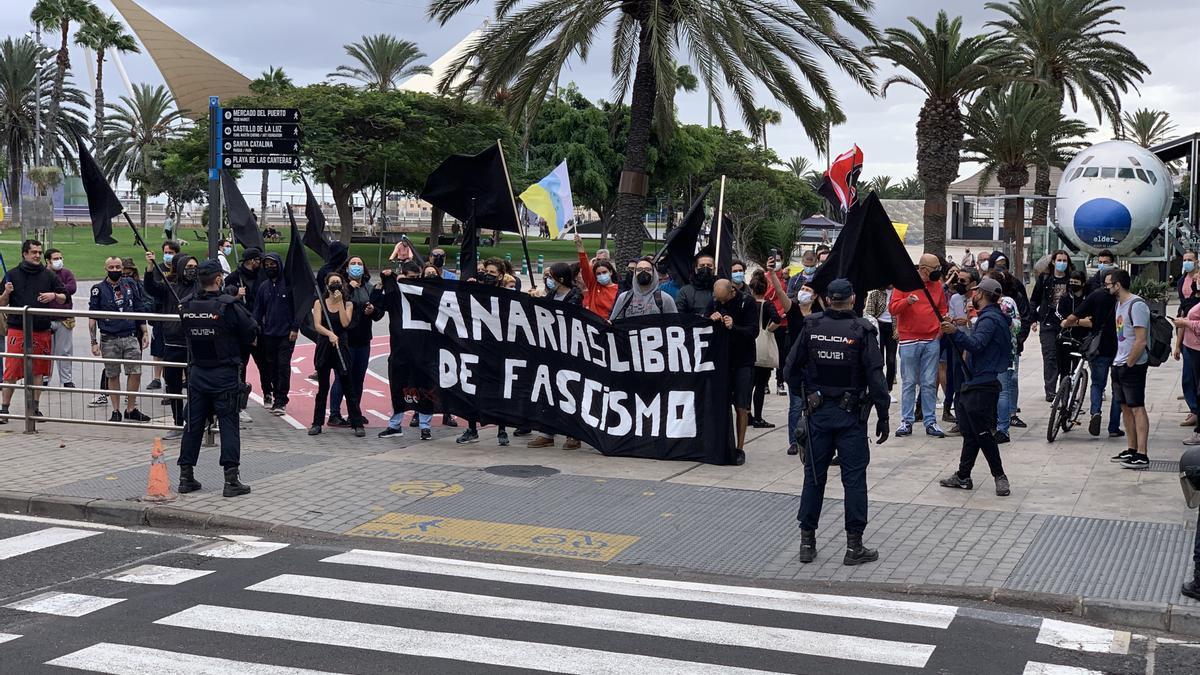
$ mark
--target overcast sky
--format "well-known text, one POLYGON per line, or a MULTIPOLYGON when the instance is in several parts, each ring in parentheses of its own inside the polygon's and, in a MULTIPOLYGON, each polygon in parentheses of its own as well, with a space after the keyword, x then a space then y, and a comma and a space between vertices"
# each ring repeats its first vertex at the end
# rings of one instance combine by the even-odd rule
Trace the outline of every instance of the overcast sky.
MULTIPOLYGON (((426 21, 424 0, 203 0, 137 0, 141 5, 187 38, 253 79, 270 65, 282 66, 299 85, 321 81, 338 65, 349 62, 342 47, 368 33, 386 32, 416 42, 432 62, 490 16, 493 1, 485 0, 443 28, 426 21)), ((1117 15, 1126 33, 1121 39, 1153 70, 1138 93, 1131 93, 1122 101, 1126 110, 1144 106, 1169 111, 1181 134, 1200 130, 1200 110, 1194 101, 1200 82, 1196 60, 1200 55, 1200 3, 1195 0, 1126 0, 1127 9, 1117 15)), ((833 130, 834 154, 856 143, 865 151, 864 177, 888 174, 896 180, 915 173, 915 122, 923 99, 914 88, 894 86, 886 99, 874 99, 832 68, 826 69, 842 87, 842 100, 849 122, 833 130)), ((977 31, 996 14, 985 9, 983 0, 877 0, 873 18, 880 28, 905 25, 911 15, 930 25, 940 7, 963 15, 967 31, 977 31)), ((589 98, 609 98, 611 82, 608 66, 610 50, 602 47, 608 34, 597 42, 590 62, 573 64, 560 81, 575 81, 589 98)), ((794 117, 760 88, 761 105, 784 111, 782 125, 768 129, 768 140, 780 157, 803 156, 821 164, 794 117)), ((10 10, 32 5, 31 0, 0 0, 7 9, 0 18, 0 33, 20 35, 29 29, 27 9, 10 10)), ((684 123, 705 123, 707 114, 706 93, 681 95, 677 105, 684 123)), ((162 82, 151 59, 143 54, 124 57, 133 82, 162 82)), ((126 93, 115 74, 106 80, 106 95, 112 97, 126 93)), ((1095 114, 1088 108, 1080 108, 1079 117, 1096 127, 1095 114)), ((77 79, 87 78, 79 56, 72 56, 77 79)), ((880 81, 894 71, 886 64, 880 64, 880 81)), ((105 11, 116 11, 107 0, 96 0, 105 11)), ((1101 131, 1095 140, 1107 139, 1111 132, 1101 131)), ((960 178, 974 168, 964 166, 960 178)), ((731 126, 741 126, 737 119, 729 119, 731 126)))

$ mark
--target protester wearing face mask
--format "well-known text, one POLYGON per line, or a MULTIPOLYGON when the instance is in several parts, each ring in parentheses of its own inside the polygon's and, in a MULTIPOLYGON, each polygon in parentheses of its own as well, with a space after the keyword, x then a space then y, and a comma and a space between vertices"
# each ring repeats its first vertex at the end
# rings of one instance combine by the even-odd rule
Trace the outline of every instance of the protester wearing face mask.
MULTIPOLYGON (((1190 412, 1180 426, 1197 426, 1198 416, 1200 409, 1197 399, 1197 382, 1193 374, 1192 356, 1183 343, 1195 341, 1185 338, 1185 330, 1179 327, 1176 331, 1174 354, 1176 360, 1183 359, 1182 383, 1183 395, 1190 412)), ((1181 274, 1177 284, 1177 291, 1180 302, 1177 317, 1186 318, 1194 307, 1200 303, 1200 269, 1197 265, 1196 252, 1190 249, 1184 252, 1181 264, 1181 274)))
POLYGON ((730 386, 732 390, 731 402, 735 410, 737 450, 734 463, 741 465, 745 462, 744 446, 752 397, 753 381, 753 371, 756 355, 755 340, 759 332, 758 315, 754 300, 746 294, 737 291, 729 280, 721 279, 714 284, 713 298, 707 309, 707 317, 730 331, 729 352, 730 386))
POLYGON ((232 269, 228 260, 233 253, 233 245, 231 241, 227 239, 221 239, 218 245, 216 260, 220 263, 223 274, 228 275, 232 269))
POLYGON ((1065 318, 1076 313, 1085 300, 1084 291, 1086 284, 1086 273, 1082 270, 1072 270, 1069 274, 1068 291, 1059 301, 1053 317, 1056 323, 1059 336, 1056 353, 1058 375, 1060 379, 1070 377, 1079 362, 1073 354, 1078 352, 1078 346, 1072 346, 1071 341, 1081 344, 1090 331, 1083 327, 1074 327, 1063 329, 1061 325, 1065 318))
POLYGON ((885 379, 890 393, 894 388, 896 375, 897 334, 894 320, 888 308, 888 301, 894 288, 890 284, 887 288, 871 291, 868 295, 864 310, 864 315, 869 315, 875 318, 877 323, 881 350, 884 358, 885 368, 885 379))
POLYGON ((672 297, 658 286, 653 265, 649 258, 638 261, 634 271, 631 289, 620 294, 614 303, 611 319, 615 321, 623 318, 656 314, 673 314, 677 312, 677 306, 672 297))
POLYGON ((1115 255, 1109 250, 1105 249, 1096 255, 1095 260, 1097 268, 1097 272, 1090 278, 1085 286, 1085 297, 1098 290, 1105 290, 1105 280, 1108 273, 1117 268, 1115 255))
MULTIPOLYGON (((176 253, 172 257, 170 271, 165 278, 156 273, 147 273, 145 284, 146 293, 155 300, 155 306, 163 309, 162 313, 178 314, 180 305, 176 302, 187 302, 197 291, 197 273, 199 261, 187 254, 176 253)), ((162 322, 163 362, 184 363, 188 362, 187 341, 180 322, 162 322)), ((185 369, 171 367, 163 369, 162 378, 165 393, 182 395, 185 369)), ((172 399, 168 401, 175 426, 184 426, 184 401, 172 399)), ((152 270, 156 266, 154 252, 146 252, 147 268, 152 270)), ((172 431, 164 438, 171 439, 182 437, 182 431, 172 431)), ((290 378, 290 360, 288 373, 290 378)))
MULTIPOLYGON (((1051 268, 1046 272, 1038 276, 1030 302, 1032 311, 1037 319, 1032 330, 1041 332, 1039 337, 1043 362, 1043 379, 1046 402, 1054 401, 1060 375, 1058 353, 1061 318, 1056 315, 1061 298, 1069 294, 1069 284, 1074 268, 1068 252, 1064 250, 1056 250, 1051 257, 1051 268)), ((1079 290, 1082 294, 1082 283, 1079 290)))
MULTIPOLYGON (((141 360, 143 350, 149 347, 149 327, 144 320, 104 319, 89 319, 89 331, 92 356, 114 360, 104 363, 104 389, 120 390, 120 375, 123 368, 126 379, 126 406, 123 414, 120 408, 120 396, 111 396, 112 407, 111 422, 148 422, 151 418, 140 411, 135 393, 140 389, 141 367, 137 362, 141 360)), ((123 277, 123 260, 116 257, 110 257, 105 262, 106 278, 92 287, 88 310, 95 312, 134 313, 143 311, 144 300, 137 284, 131 279, 123 277)))
POLYGON ((802 286, 808 286, 811 282, 817 271, 818 267, 818 257, 816 252, 812 250, 806 250, 801 257, 801 272, 790 278, 788 282, 787 291, 790 296, 796 297, 800 291, 802 286))
POLYGON ((257 289, 253 317, 260 330, 258 350, 263 360, 260 370, 263 403, 276 416, 284 416, 290 395, 291 362, 302 318, 295 313, 292 296, 284 275, 284 265, 280 254, 270 252, 263 257, 261 271, 262 279, 257 289))
POLYGON ((715 260, 711 255, 701 254, 696 258, 693 276, 690 283, 681 288, 676 299, 676 305, 679 313, 706 316, 708 307, 712 300, 716 269, 715 260))
MULTIPOLYGON (((71 309, 73 305, 71 299, 77 290, 77 282, 74 275, 65 265, 63 254, 59 249, 51 248, 46 251, 46 258, 49 263, 49 268, 63 285, 66 299, 63 303, 56 299, 46 306, 52 309, 71 309)), ((57 356, 73 356, 73 328, 76 322, 75 317, 62 317, 51 322, 52 345, 52 353, 57 356)), ((72 361, 63 359, 54 361, 61 386, 74 389, 72 361)))
MULTIPOLYGON (((1086 294, 1082 303, 1078 304, 1070 315, 1065 316, 1061 325, 1064 330, 1076 326, 1087 328, 1098 342, 1098 350, 1089 358, 1090 378, 1090 414, 1089 433, 1093 436, 1099 436, 1101 431, 1103 399, 1110 379, 1110 373, 1117 350, 1115 316, 1116 300, 1110 293, 1107 287, 1103 285, 1086 294)), ((1107 433, 1110 438, 1123 436, 1121 409, 1114 395, 1111 401, 1107 433)))
POLYGON ((986 251, 982 251, 977 254, 976 260, 978 268, 981 274, 986 274, 991 268, 991 263, 989 259, 990 253, 986 251))
MULTIPOLYGON (((963 268, 955 270, 948 287, 952 294, 949 300, 949 320, 960 330, 969 334, 975 313, 971 298, 979 280, 975 268, 963 268)), ((956 418, 950 416, 949 411, 953 410, 957 413, 957 394, 961 384, 966 379, 962 351, 954 346, 951 336, 943 336, 943 341, 950 340, 947 351, 946 368, 947 396, 944 406, 943 420, 952 423, 951 428, 945 430, 948 436, 960 436, 960 429, 956 418)))
POLYGON ((342 377, 335 378, 331 388, 328 425, 342 427, 367 426, 366 417, 357 420, 342 418, 341 405, 348 389, 354 392, 361 402, 370 355, 373 326, 382 316, 369 299, 374 289, 369 272, 366 268, 364 260, 358 256, 351 256, 343 275, 349 286, 346 290, 348 299, 354 307, 354 319, 347 333, 347 348, 350 358, 347 364, 348 372, 342 377))
MULTIPOLYGON (((257 292, 263 276, 260 272, 263 251, 255 246, 244 249, 242 260, 237 269, 225 276, 225 293, 239 299, 245 306, 248 312, 253 315, 257 298, 257 292)), ((268 390, 262 384, 265 368, 265 360, 261 352, 261 344, 256 344, 249 353, 243 355, 243 360, 239 373, 241 382, 245 385, 247 371, 246 367, 252 357, 260 374, 260 393, 268 390)), ((254 419, 243 409, 239 411, 240 423, 251 423, 254 419)))
MULTIPOLYGON (((503 278, 504 272, 503 260, 496 258, 490 258, 483 263, 483 272, 473 281, 478 284, 493 287, 499 287, 503 278)), ((467 416, 467 428, 456 441, 457 444, 465 444, 476 443, 479 439, 478 429, 479 419, 474 416, 467 416)), ((497 425, 497 442, 499 446, 504 447, 508 446, 510 442, 505 425, 497 425)))
POLYGON ((326 419, 325 408, 330 388, 330 375, 335 369, 343 378, 348 409, 353 426, 353 432, 356 437, 366 436, 361 422, 364 418, 359 407, 359 393, 348 386, 350 356, 347 347, 349 330, 354 318, 354 304, 348 299, 349 294, 345 280, 337 272, 326 275, 325 287, 322 297, 315 301, 312 308, 313 325, 319 336, 314 360, 316 365, 318 380, 318 388, 315 398, 313 420, 308 435, 320 435, 326 419))
POLYGON ((948 313, 949 309, 943 288, 941 263, 937 256, 928 253, 921 256, 917 269, 925 287, 924 291, 903 292, 898 289, 893 291, 888 308, 897 323, 902 385, 901 397, 902 407, 902 421, 895 436, 910 436, 915 419, 917 394, 919 390, 926 434, 941 439, 946 435, 938 424, 936 414, 937 381, 940 350, 941 321, 948 313))
POLYGON ((1012 273, 1009 257, 1001 251, 993 251, 989 257, 989 270, 999 270, 1009 272, 1013 283, 1011 296, 1016 304, 1021 317, 1022 325, 1017 347, 1018 352, 1022 353, 1033 326, 1037 319, 1032 309, 1025 282, 1012 273))
POLYGON ((610 317, 619 291, 614 267, 607 257, 603 258, 598 257, 593 263, 588 257, 581 237, 577 232, 574 237, 584 289, 583 294, 583 307, 605 319, 610 317))
POLYGON ((459 276, 445 267, 446 259, 446 251, 439 247, 432 249, 429 261, 438 271, 439 276, 444 279, 451 280, 458 280, 459 276))
POLYGON ((1008 369, 998 375, 1001 388, 997 406, 996 430, 994 436, 998 445, 1010 442, 1010 427, 1023 428, 1027 426, 1016 414, 1019 397, 1018 381, 1020 360, 1018 345, 1023 326, 1021 315, 1014 299, 1017 283, 1014 276, 1005 269, 994 269, 986 275, 1000 284, 1002 291, 997 303, 1009 324, 1013 347, 1013 357, 1008 369))
MULTIPOLYGON (((172 277, 174 268, 173 261, 175 256, 179 254, 181 250, 180 244, 176 241, 168 239, 164 241, 161 248, 163 262, 159 264, 147 264, 144 283, 148 296, 152 302, 151 312, 160 314, 175 313, 176 308, 148 291, 153 276, 165 275, 169 284, 172 277)), ((150 322, 152 333, 150 351, 153 361, 164 361, 165 344, 163 338, 166 328, 165 322, 150 322)), ((154 366, 151 380, 146 390, 159 390, 162 386, 163 370, 162 366, 154 366)))
POLYGON ((742 293, 751 294, 747 281, 748 281, 745 262, 736 259, 731 262, 730 269, 730 280, 733 282, 735 289, 742 293))

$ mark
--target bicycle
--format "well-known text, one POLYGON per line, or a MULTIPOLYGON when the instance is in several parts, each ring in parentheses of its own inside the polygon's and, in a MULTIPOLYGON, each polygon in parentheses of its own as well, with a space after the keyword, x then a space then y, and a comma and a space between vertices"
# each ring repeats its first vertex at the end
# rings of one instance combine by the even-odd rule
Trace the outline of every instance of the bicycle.
POLYGON ((1051 406, 1047 429, 1047 442, 1054 442, 1060 430, 1065 433, 1080 423, 1083 403, 1088 391, 1089 370, 1087 362, 1082 353, 1082 342, 1073 338, 1063 336, 1060 340, 1060 346, 1069 350, 1069 355, 1075 363, 1075 367, 1069 376, 1060 377, 1058 388, 1051 406))

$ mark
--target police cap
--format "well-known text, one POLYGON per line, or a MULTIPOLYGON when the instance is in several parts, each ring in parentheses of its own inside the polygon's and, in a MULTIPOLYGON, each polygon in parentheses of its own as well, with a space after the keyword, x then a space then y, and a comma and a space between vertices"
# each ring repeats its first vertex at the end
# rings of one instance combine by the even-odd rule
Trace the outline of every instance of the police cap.
POLYGON ((826 296, 832 301, 848 301, 854 294, 853 286, 849 280, 842 278, 831 282, 827 288, 826 296))
POLYGON ((210 259, 203 262, 198 266, 197 270, 198 276, 202 276, 223 273, 223 269, 218 261, 210 259))

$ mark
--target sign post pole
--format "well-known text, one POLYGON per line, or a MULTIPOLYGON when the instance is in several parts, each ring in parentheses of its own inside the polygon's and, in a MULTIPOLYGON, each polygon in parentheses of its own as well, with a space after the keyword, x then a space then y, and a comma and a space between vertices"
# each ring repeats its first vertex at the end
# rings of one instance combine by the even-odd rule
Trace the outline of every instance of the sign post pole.
POLYGON ((220 104, 218 96, 209 96, 209 103, 209 186, 208 191, 209 209, 209 218, 207 231, 208 245, 208 259, 216 259, 221 227, 221 206, 220 173, 222 157, 222 148, 220 142, 222 131, 222 120, 220 104))

